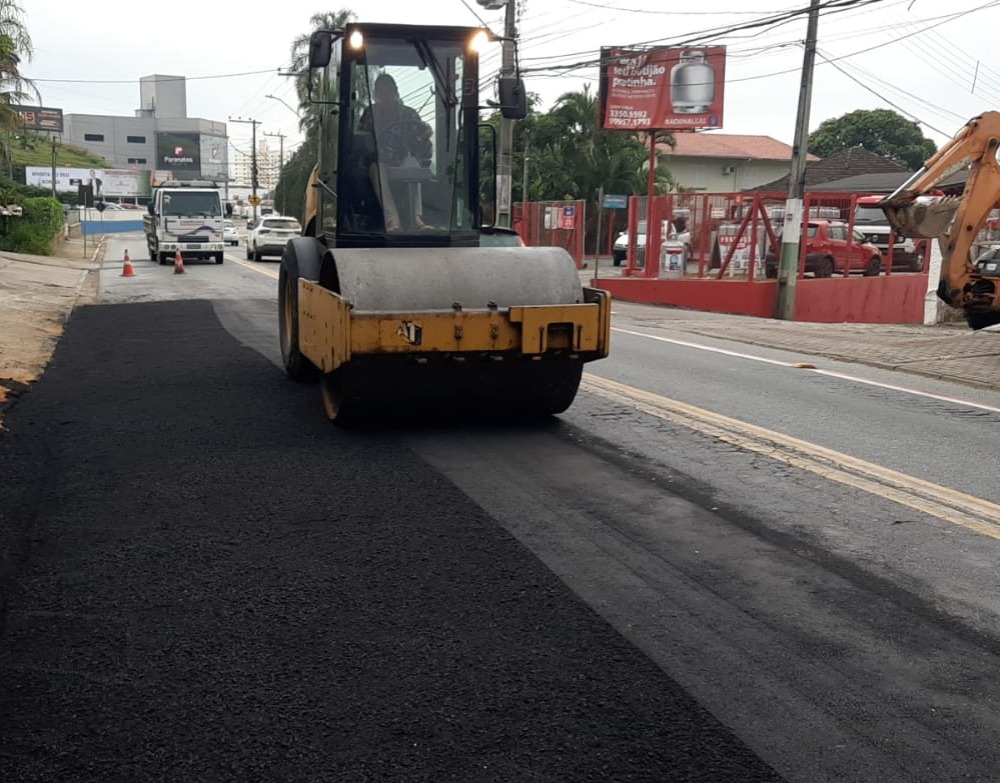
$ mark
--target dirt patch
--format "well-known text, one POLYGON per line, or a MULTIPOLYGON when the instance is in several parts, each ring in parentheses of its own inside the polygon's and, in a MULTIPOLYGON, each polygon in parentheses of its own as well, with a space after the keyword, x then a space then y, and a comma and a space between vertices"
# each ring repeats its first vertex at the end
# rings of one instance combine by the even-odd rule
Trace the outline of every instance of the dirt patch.
POLYGON ((52 354, 69 316, 75 306, 95 300, 98 292, 98 278, 104 243, 94 246, 94 252, 83 258, 83 240, 68 239, 61 242, 61 256, 45 257, 0 252, 0 414, 41 375, 52 354))

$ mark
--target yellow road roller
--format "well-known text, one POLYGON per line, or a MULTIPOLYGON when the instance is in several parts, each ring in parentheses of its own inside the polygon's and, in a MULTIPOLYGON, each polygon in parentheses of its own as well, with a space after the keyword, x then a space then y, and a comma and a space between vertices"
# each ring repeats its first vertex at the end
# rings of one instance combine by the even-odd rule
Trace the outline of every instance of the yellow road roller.
MULTIPOLYGON (((490 125, 480 126, 479 51, 496 39, 479 28, 352 23, 339 30, 317 30, 310 39, 310 100, 320 119, 318 158, 305 195, 303 234, 285 244, 279 275, 279 329, 285 372, 295 381, 319 381, 326 414, 335 422, 417 411, 539 416, 563 413, 575 399, 584 363, 609 355, 611 301, 607 292, 581 286, 574 261, 563 249, 498 246, 494 225, 496 138, 490 125)), ((524 85, 518 75, 497 80, 497 104, 504 118, 515 120, 526 116, 524 85)))

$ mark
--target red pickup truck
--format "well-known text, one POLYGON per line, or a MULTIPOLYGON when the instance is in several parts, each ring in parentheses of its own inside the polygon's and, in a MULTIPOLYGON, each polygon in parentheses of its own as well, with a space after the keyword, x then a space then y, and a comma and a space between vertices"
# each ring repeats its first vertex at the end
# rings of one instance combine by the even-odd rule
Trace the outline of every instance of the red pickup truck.
MULTIPOLYGON (((848 243, 848 225, 842 221, 824 220, 810 220, 807 225, 805 235, 802 240, 806 245, 805 272, 812 272, 815 277, 831 277, 835 272, 842 273, 846 270, 862 272, 866 276, 877 276, 882 270, 882 257, 878 248, 865 242, 864 236, 857 230, 853 230, 853 241, 848 243)), ((769 250, 765 257, 765 272, 767 277, 776 279, 781 245, 776 249, 769 250)))

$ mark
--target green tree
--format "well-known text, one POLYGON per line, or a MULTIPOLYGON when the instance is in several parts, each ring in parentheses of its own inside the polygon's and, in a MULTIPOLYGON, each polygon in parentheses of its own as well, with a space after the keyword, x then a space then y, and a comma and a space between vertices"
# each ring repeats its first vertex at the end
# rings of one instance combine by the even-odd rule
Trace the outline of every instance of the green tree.
POLYGON ((857 110, 838 117, 825 120, 808 138, 808 152, 824 158, 853 147, 859 146, 871 152, 901 163, 913 170, 919 169, 925 160, 936 152, 936 145, 932 140, 925 138, 918 124, 891 110, 878 109, 874 110, 857 110))
MULTIPOLYGON (((587 202, 587 236, 593 238, 596 231, 597 201, 601 186, 608 193, 643 195, 648 192, 649 140, 633 132, 602 130, 600 121, 598 100, 586 86, 581 91, 563 93, 548 112, 539 112, 537 96, 530 96, 528 117, 514 124, 514 140, 512 160, 512 198, 513 202, 582 199, 587 202), (525 141, 528 145, 527 198, 523 192, 525 141)), ((670 174, 665 153, 658 153, 654 191, 665 194, 676 185, 670 174)), ((482 171, 487 180, 492 170, 492 157, 488 149, 482 171)), ((672 145, 672 136, 659 133, 658 140, 672 145)), ((495 114, 487 121, 498 127, 499 117, 495 114)), ((484 191, 490 184, 484 181, 484 191)))
POLYGON ((33 54, 33 44, 24 19, 24 12, 17 0, 0 0, 0 129, 7 132, 0 134, 0 153, 5 160, 9 160, 10 153, 9 144, 10 133, 19 128, 19 115, 10 105, 41 99, 36 85, 21 73, 22 63, 30 61, 33 54))
POLYGON ((310 19, 310 31, 296 36, 290 47, 291 69, 295 74, 295 85, 299 105, 300 129, 305 135, 305 140, 288 160, 280 173, 274 196, 276 203, 284 203, 287 213, 303 221, 304 196, 310 174, 318 158, 318 147, 320 107, 309 101, 309 84, 314 75, 308 67, 310 37, 313 31, 320 29, 338 29, 356 18, 352 10, 343 8, 335 12, 315 13, 310 19))
POLYGON ((296 74, 295 84, 300 110, 300 129, 305 132, 314 132, 318 129, 319 117, 319 107, 309 101, 309 87, 314 75, 309 68, 309 44, 312 32, 323 29, 339 29, 357 18, 352 10, 344 8, 334 12, 323 12, 312 14, 309 32, 300 34, 293 39, 290 49, 291 61, 291 71, 296 74))

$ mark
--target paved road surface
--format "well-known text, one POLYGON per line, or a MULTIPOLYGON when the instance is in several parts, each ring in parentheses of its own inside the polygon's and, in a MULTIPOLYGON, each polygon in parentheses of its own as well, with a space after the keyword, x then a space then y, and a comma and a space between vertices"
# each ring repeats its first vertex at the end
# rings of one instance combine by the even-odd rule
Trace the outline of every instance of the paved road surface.
MULTIPOLYGON (((1 459, 18 456, 18 477, 0 507, 25 533, 1 655, 11 708, 0 748, 25 774, 61 772, 69 779, 207 774, 274 779, 346 779, 755 780, 771 775, 748 751, 794 782, 992 780, 998 761, 998 543, 989 525, 974 533, 956 513, 893 503, 894 494, 846 482, 838 464, 818 470, 789 446, 758 452, 744 427, 738 439, 676 416, 682 404, 863 460, 881 482, 883 467, 947 486, 927 491, 932 501, 957 491, 995 500, 982 460, 998 461, 980 432, 994 425, 996 398, 921 380, 908 392, 885 388, 885 375, 859 367, 835 367, 855 381, 781 366, 805 358, 699 337, 694 347, 615 332, 615 356, 592 371, 637 390, 615 398, 593 380, 568 414, 541 430, 472 429, 348 434, 323 422, 316 389, 288 384, 276 370, 274 263, 246 264, 231 256, 223 267, 189 265, 187 276, 140 262, 134 279, 105 275, 106 300, 202 299, 87 309, 75 318, 46 379, 12 413, 1 459)), ((672 339, 648 308, 638 316, 621 307, 614 326, 672 339)))

